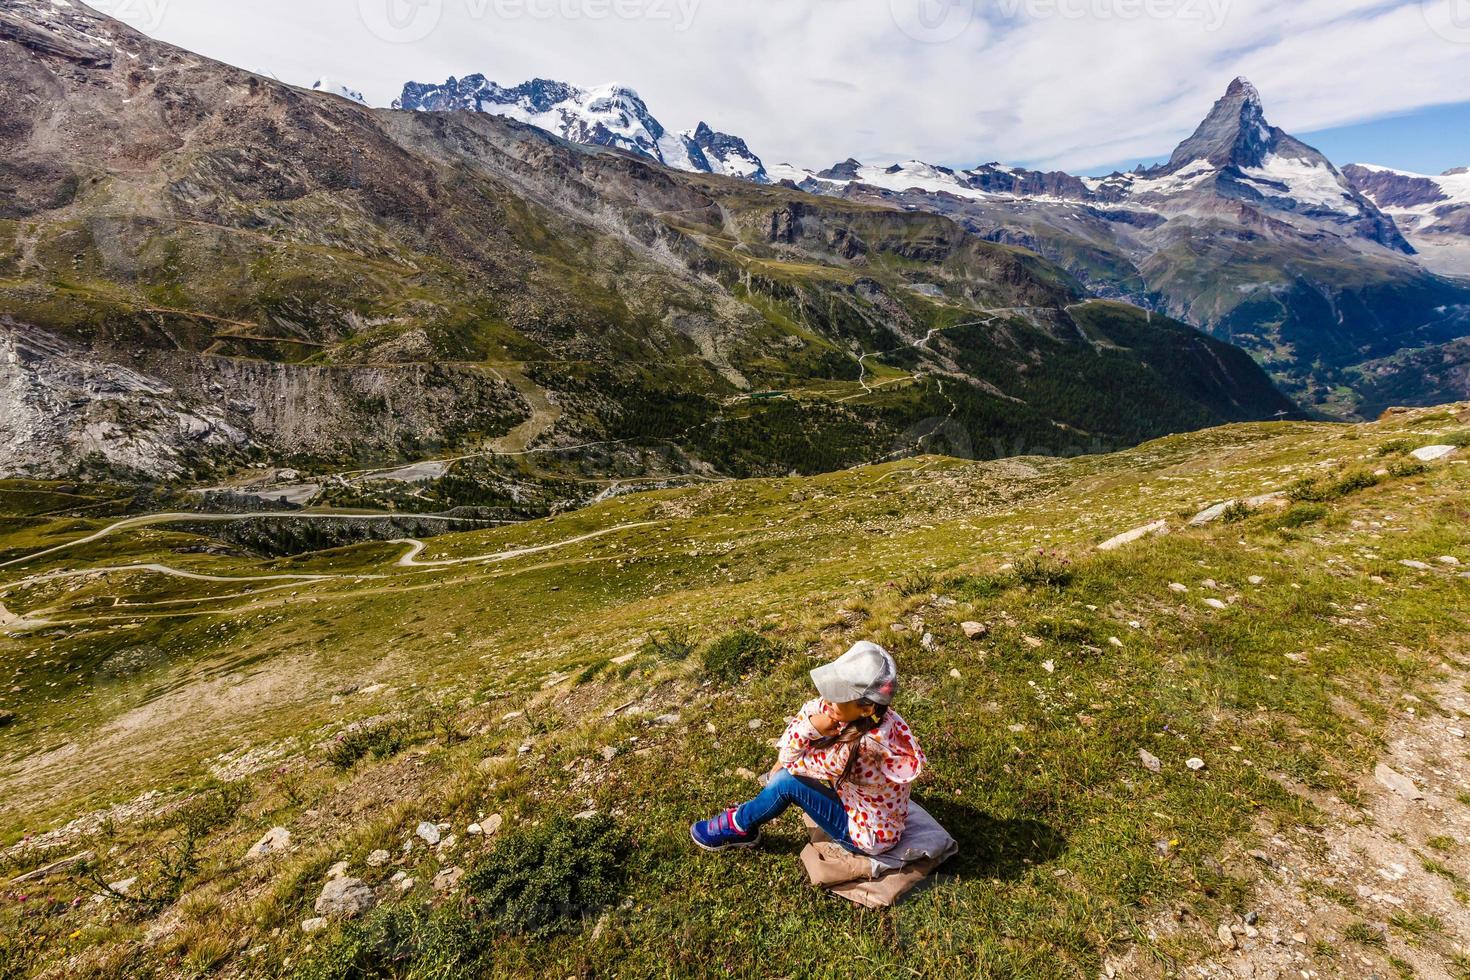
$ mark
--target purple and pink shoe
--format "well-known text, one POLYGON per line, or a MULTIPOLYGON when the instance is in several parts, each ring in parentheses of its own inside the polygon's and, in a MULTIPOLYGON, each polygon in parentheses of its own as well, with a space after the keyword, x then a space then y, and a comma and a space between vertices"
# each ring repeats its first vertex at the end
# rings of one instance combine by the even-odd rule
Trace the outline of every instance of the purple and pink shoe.
POLYGON ((758 829, 753 834, 739 830, 735 823, 734 816, 735 810, 731 808, 709 819, 694 823, 690 828, 690 836, 695 844, 706 851, 719 851, 731 848, 748 848, 759 844, 762 832, 758 829))

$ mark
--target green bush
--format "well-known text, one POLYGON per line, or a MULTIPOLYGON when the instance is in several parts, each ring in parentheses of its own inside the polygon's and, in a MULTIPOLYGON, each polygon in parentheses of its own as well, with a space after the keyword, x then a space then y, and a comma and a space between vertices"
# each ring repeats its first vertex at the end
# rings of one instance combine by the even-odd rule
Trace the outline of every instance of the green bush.
POLYGON ((1403 459, 1392 462, 1388 467, 1390 475, 1396 478, 1403 478, 1415 476, 1425 473, 1430 469, 1428 465, 1415 459, 1403 459))
POLYGON ((419 904, 381 906, 361 922, 348 926, 328 940, 322 950, 302 962, 291 974, 297 980, 354 980, 407 977, 464 978, 484 976, 494 937, 465 915, 457 905, 447 905, 435 910, 419 904))
POLYGON ((467 900, 478 920, 499 932, 544 937, 571 927, 616 900, 624 883, 628 837, 610 817, 599 815, 588 819, 554 818, 540 825, 516 829, 502 837, 491 854, 465 877, 467 900))
POLYGON ((326 758, 332 765, 341 770, 349 769, 360 759, 369 754, 378 759, 388 758, 403 750, 407 742, 406 734, 397 723, 384 722, 373 726, 358 728, 341 733, 333 740, 326 753, 326 758))
POLYGON ((1015 562, 1014 573, 1017 579, 1022 585, 1033 588, 1042 587, 1060 591, 1072 582, 1073 569, 1069 560, 1059 554, 1042 549, 1035 554, 1028 554, 1015 562))
POLYGON ((1240 523, 1250 518, 1254 512, 1250 506, 1241 501, 1234 501, 1229 504, 1222 513, 1221 518, 1225 524, 1240 523))
POLYGON ((895 584, 901 596, 906 597, 932 594, 935 590, 935 577, 932 573, 922 572, 915 572, 908 575, 895 584))
POLYGON ((1414 443, 1406 439, 1395 439, 1380 445, 1375 451, 1377 456, 1381 458, 1394 455, 1401 455, 1410 451, 1415 447, 1414 443))
POLYGON ((779 649, 766 637, 751 630, 737 630, 719 638, 709 645, 702 654, 701 661, 704 673, 711 678, 733 683, 749 673, 771 667, 779 658, 779 649))
POLYGON ((1299 503, 1288 510, 1277 519, 1275 523, 1278 528, 1298 528, 1319 521, 1327 515, 1328 509, 1320 504, 1306 503, 1299 503))
POLYGON ((694 652, 696 648, 691 631, 686 627, 679 626, 653 632, 644 642, 640 651, 644 656, 667 662, 687 660, 694 652))
POLYGON ((1329 477, 1307 478, 1298 482, 1288 490, 1288 498, 1297 502, 1325 502, 1342 498, 1358 491, 1375 486, 1380 482, 1380 478, 1373 473, 1365 470, 1359 470, 1335 479, 1329 477))

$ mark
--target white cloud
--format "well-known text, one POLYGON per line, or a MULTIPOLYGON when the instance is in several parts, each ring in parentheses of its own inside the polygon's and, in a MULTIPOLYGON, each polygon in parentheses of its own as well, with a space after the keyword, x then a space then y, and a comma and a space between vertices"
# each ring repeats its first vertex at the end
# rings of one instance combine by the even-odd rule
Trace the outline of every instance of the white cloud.
POLYGON ((664 124, 679 130, 701 120, 746 137, 765 159, 820 167, 851 155, 872 163, 914 157, 965 164, 997 159, 1081 170, 1111 160, 1163 154, 1190 131, 1233 76, 1245 73, 1262 89, 1272 122, 1299 133, 1459 99, 1470 89, 1470 43, 1456 43, 1430 27, 1438 5, 1464 0, 251 0, 98 0, 98 6, 175 43, 300 85, 326 74, 364 92, 375 104, 388 104, 406 80, 431 81, 478 72, 507 84, 540 75, 587 85, 617 80, 638 89, 664 124), (411 44, 383 40, 397 29, 411 44))

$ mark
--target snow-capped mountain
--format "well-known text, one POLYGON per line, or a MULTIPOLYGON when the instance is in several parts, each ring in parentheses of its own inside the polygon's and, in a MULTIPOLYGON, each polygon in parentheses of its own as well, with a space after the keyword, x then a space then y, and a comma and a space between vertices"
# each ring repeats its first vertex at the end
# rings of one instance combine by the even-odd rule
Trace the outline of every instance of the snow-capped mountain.
POLYGON ((1444 274, 1470 276, 1470 167, 1454 168, 1436 177, 1370 164, 1352 164, 1343 168, 1344 175, 1356 189, 1391 217, 1420 255, 1424 266, 1444 274))
POLYGON ((633 88, 612 84, 586 89, 553 80, 534 79, 513 87, 504 87, 477 73, 458 80, 452 77, 442 84, 407 83, 392 108, 421 111, 475 111, 505 116, 548 131, 573 142, 617 148, 652 158, 674 169, 730 175, 765 183, 767 179, 764 166, 742 139, 715 131, 702 121, 695 129, 677 133, 665 129, 633 88))
POLYGON ((335 82, 328 77, 324 76, 311 85, 313 90, 324 92, 341 97, 365 106, 369 104, 361 92, 335 82))
POLYGON ((815 192, 854 183, 899 193, 914 191, 977 200, 1041 200, 1077 202, 1100 208, 1126 208, 1169 216, 1188 211, 1217 210, 1221 202, 1239 202, 1305 228, 1327 224, 1334 234, 1365 238, 1397 252, 1413 251, 1390 219, 1359 193, 1323 154, 1266 122, 1259 92, 1246 78, 1236 78, 1192 136, 1179 145, 1165 165, 1092 179, 1059 172, 1044 172, 992 163, 963 171, 914 160, 886 167, 866 165, 852 159, 816 173, 782 165, 769 169, 774 180, 787 180, 815 192))
MULTIPOLYGON (((1245 78, 1236 78, 1193 133, 1162 165, 1094 178, 991 164, 961 170, 914 161, 879 167, 850 159, 820 172, 775 165, 769 175, 810 192, 942 214, 991 239, 1032 249, 1058 262, 1096 293, 1123 298, 1202 326, 1254 351, 1301 401, 1332 410, 1355 365, 1405 347, 1434 345, 1470 332, 1470 292, 1429 272, 1393 219, 1402 212, 1467 242, 1458 232, 1470 211, 1463 208, 1470 175, 1456 174, 1414 182, 1412 177, 1357 186, 1321 153, 1267 122, 1259 91, 1245 78)), ((1470 271, 1470 248, 1457 253, 1445 246, 1438 253, 1470 271)))

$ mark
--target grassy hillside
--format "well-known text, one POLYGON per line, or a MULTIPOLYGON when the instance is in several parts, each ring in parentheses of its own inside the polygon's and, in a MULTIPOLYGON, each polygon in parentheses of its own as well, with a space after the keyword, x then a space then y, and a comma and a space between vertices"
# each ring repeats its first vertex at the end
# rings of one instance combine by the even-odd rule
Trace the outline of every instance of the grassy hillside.
MULTIPOLYGON (((1453 719, 1467 676, 1466 577, 1442 555, 1470 562, 1465 463, 1416 464, 1405 452, 1425 443, 1470 441, 1464 406, 1402 415, 1371 425, 1250 424, 1173 437, 1110 456, 975 463, 932 457, 810 478, 748 481, 636 495, 533 524, 431 538, 423 549, 381 542, 267 561, 220 541, 206 525, 140 524, 35 559, 24 556, 106 529, 120 488, 13 483, 0 486, 0 600, 19 621, 0 636, 0 664, 10 676, 0 810, 9 878, 84 851, 91 861, 3 890, 0 973, 81 976, 846 976, 858 971, 945 976, 1097 976, 1105 961, 1150 976, 1221 957, 1216 925, 1259 911, 1242 949, 1302 958, 1322 975, 1356 975, 1361 966, 1425 977, 1466 969, 1455 945, 1464 914, 1462 795, 1435 796, 1439 826, 1397 825, 1448 906, 1413 898, 1387 917, 1325 868, 1302 887, 1315 904, 1309 940, 1266 941, 1308 930, 1265 902, 1296 861, 1264 865, 1249 852, 1290 844, 1310 867, 1341 810, 1371 813, 1374 765, 1405 718, 1453 719), (782 823, 764 850, 734 858, 693 852, 686 823, 752 793, 785 714, 807 696, 806 669, 866 636, 894 650, 906 680, 898 707, 917 729, 933 765, 916 794, 962 841, 940 884, 890 913, 863 912, 811 891, 798 870, 795 821, 782 823), (330 866, 339 861, 376 891, 380 906, 360 922, 302 932, 330 866), (1283 506, 1239 507, 1201 528, 1183 526, 1205 504, 1287 489, 1283 506), (737 631, 757 668, 742 678, 709 648, 737 631), (1099 541, 1160 518, 1175 532, 1099 553, 1099 541), (248 861, 245 850, 275 825, 291 831, 288 854, 248 861), (422 820, 447 826, 437 851, 412 835, 422 820), (201 580, 120 567, 151 563, 215 579, 201 580), (429 883, 451 867, 471 874, 442 893, 429 883), (974 620, 990 630, 971 642, 958 624, 974 620), (127 897, 91 897, 130 877, 127 897), (1162 760, 1158 775, 1139 765, 1140 748, 1162 760)), ((1422 762, 1463 776, 1463 753, 1422 762)))

